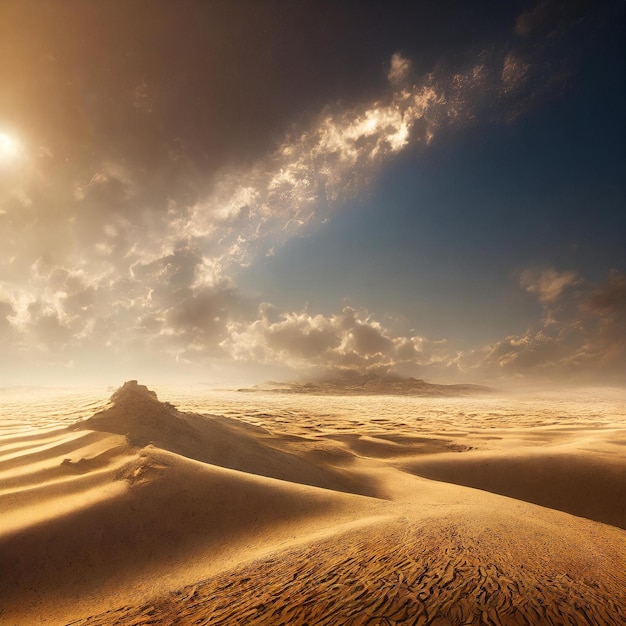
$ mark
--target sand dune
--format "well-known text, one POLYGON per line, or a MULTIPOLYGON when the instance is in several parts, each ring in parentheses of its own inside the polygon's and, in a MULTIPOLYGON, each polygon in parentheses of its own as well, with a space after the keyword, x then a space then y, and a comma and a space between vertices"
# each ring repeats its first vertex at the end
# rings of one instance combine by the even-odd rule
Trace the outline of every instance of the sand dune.
POLYGON ((264 428, 214 415, 197 415, 179 412, 171 404, 159 402, 155 394, 144 386, 133 383, 127 383, 111 397, 111 406, 74 427, 125 435, 130 445, 140 447, 150 443, 158 447, 202 462, 287 481, 366 495, 376 495, 374 487, 362 478, 358 479, 351 474, 310 462, 298 455, 291 454, 279 447, 284 438, 278 439, 264 428))
MULTIPOLYGON (((377 514, 373 507, 362 506, 360 497, 290 483, 198 463, 148 446, 137 455, 129 455, 123 467, 117 470, 117 488, 106 498, 93 498, 94 487, 74 483, 71 493, 66 493, 61 501, 71 503, 71 508, 56 506, 52 510, 50 493, 39 505, 54 514, 22 530, 0 536, 2 560, 11 576, 3 585, 3 591, 24 607, 57 602, 70 597, 97 604, 97 596, 101 594, 134 600, 163 587, 157 581, 162 577, 178 585, 197 579, 194 569, 204 573, 216 570, 215 559, 222 565, 237 560, 236 553, 244 547, 252 553, 258 548, 254 538, 260 537, 273 543, 318 530, 322 524, 331 525, 352 520, 357 508, 359 515, 377 514)), ((103 482, 112 478, 101 474, 97 478, 103 482)))
POLYGON ((548 454, 526 453, 511 455, 476 454, 469 456, 421 459, 404 465, 404 468, 420 476, 477 488, 563 511, 626 529, 626 458, 619 456, 610 461, 587 454, 569 454, 565 452, 548 454))
POLYGON ((390 624, 624 624, 626 601, 623 572, 624 558, 614 546, 624 537, 609 527, 591 529, 582 522, 568 527, 563 543, 554 543, 561 519, 533 521, 531 510, 527 521, 521 521, 501 512, 490 516, 485 524, 484 511, 417 521, 404 519, 358 530, 226 572, 139 607, 123 607, 74 623, 87 625, 173 623, 232 624, 390 624), (593 540, 595 549, 589 550, 588 540, 593 540))
POLYGON ((216 624, 367 623, 622 624, 626 622, 626 537, 624 522, 623 422, 618 417, 589 427, 578 421, 507 427, 502 413, 452 420, 381 417, 354 423, 334 413, 315 413, 279 420, 258 411, 245 420, 185 412, 158 400, 153 392, 132 380, 114 394, 105 408, 67 428, 23 430, 13 420, 0 435, 0 623, 5 624, 140 624, 197 623, 216 624))

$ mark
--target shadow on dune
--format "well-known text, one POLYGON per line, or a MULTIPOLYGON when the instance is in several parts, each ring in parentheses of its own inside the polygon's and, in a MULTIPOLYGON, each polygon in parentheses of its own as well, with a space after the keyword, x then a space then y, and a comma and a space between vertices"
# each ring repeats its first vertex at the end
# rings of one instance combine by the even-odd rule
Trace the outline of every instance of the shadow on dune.
POLYGON ((360 498, 334 492, 281 482, 195 462, 148 446, 117 478, 127 482, 129 489, 97 504, 86 501, 83 507, 38 524, 0 537, 0 560, 4 569, 0 581, 0 594, 4 599, 11 598, 11 610, 36 609, 37 604, 73 594, 85 600, 109 587, 148 579, 162 568, 170 574, 178 568, 194 566, 210 570, 213 559, 222 559, 225 550, 233 550, 243 543, 248 548, 259 537, 275 533, 291 537, 297 527, 303 522, 359 504, 360 498))
POLYGON ((402 465, 402 469, 421 477, 475 488, 529 502, 626 529, 626 463, 610 463, 580 454, 572 455, 559 454, 547 456, 541 455, 506 457, 493 457, 461 455, 447 458, 418 460, 402 465))

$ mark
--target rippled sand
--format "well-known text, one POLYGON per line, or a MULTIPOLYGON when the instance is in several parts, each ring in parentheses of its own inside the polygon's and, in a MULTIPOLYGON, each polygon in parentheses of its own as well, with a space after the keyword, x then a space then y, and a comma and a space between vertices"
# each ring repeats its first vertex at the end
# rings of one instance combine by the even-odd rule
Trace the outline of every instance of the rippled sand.
POLYGON ((0 623, 197 624, 386 624, 391 623, 626 624, 626 404, 623 390, 587 390, 565 395, 552 394, 433 399, 385 396, 317 396, 219 391, 200 387, 155 387, 160 400, 174 404, 178 411, 145 395, 126 394, 115 404, 106 404, 111 390, 0 389, 0 623))

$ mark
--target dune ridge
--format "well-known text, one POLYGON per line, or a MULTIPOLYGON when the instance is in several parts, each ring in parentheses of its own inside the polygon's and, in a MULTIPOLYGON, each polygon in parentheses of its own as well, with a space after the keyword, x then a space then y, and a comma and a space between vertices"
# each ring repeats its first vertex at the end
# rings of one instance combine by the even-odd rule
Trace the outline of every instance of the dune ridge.
POLYGON ((274 419, 271 414, 254 412, 247 420, 180 411, 137 381, 128 381, 96 413, 65 428, 20 429, 13 419, 0 434, 0 622, 8 624, 134 624, 167 623, 245 624, 330 623, 620 624, 626 622, 626 535, 619 496, 624 468, 622 449, 626 424, 620 415, 604 415, 589 427, 578 421, 507 428, 503 412, 456 420, 443 430, 441 419, 377 417, 353 423, 332 412, 274 419))
POLYGON ((364 480, 342 471, 312 463, 282 448, 279 442, 267 429, 215 415, 200 415, 179 412, 172 404, 159 402, 154 392, 134 381, 129 381, 112 395, 110 406, 71 428, 87 429, 124 435, 131 446, 141 447, 150 444, 188 458, 219 466, 259 475, 336 490, 367 495, 375 495, 375 489, 364 480))

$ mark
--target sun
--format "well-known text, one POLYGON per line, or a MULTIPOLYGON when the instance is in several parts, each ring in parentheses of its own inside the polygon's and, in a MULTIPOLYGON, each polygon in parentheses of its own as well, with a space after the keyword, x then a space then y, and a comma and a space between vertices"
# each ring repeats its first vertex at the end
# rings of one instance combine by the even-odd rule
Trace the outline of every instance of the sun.
POLYGON ((18 157, 21 151, 21 144, 14 136, 0 131, 0 161, 11 161, 18 157))

